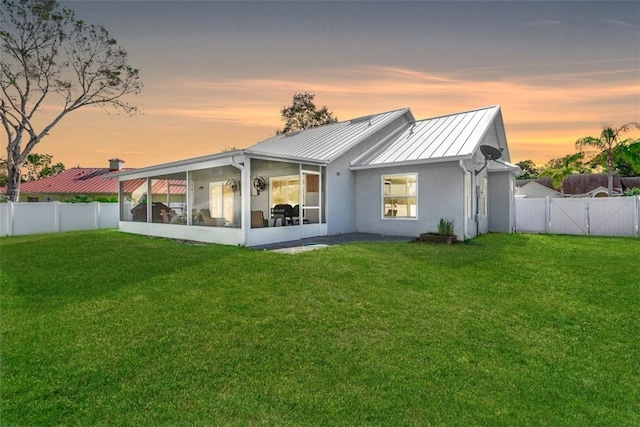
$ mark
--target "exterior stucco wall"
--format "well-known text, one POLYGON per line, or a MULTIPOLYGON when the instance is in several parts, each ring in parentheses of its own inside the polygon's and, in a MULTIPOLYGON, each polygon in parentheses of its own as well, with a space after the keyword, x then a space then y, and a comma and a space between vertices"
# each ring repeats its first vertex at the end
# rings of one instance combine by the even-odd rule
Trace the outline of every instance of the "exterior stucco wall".
POLYGON ((515 177, 510 172, 493 172, 488 174, 488 204, 489 208, 488 217, 488 231, 493 232, 511 232, 515 226, 514 195, 515 177))
POLYGON ((421 233, 437 231, 438 222, 442 218, 454 221, 455 234, 462 240, 464 233, 464 174, 457 162, 427 164, 358 170, 356 174, 356 198, 357 212, 356 219, 358 232, 390 235, 417 236, 421 233), (417 172, 418 176, 417 194, 417 219, 391 218, 383 218, 382 193, 382 175, 417 172))
POLYGON ((350 169, 350 163, 358 157, 409 121, 406 116, 401 116, 382 129, 329 164, 326 169, 326 215, 329 235, 357 232, 356 221, 356 173, 350 169))

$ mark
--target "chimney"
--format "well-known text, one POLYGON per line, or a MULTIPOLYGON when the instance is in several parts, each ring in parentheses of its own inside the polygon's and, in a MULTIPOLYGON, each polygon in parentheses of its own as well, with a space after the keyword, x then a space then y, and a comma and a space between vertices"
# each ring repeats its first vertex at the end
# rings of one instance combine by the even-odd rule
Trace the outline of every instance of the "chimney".
POLYGON ((123 168, 124 160, 123 160, 116 158, 111 158, 113 159, 109 159, 109 168, 110 172, 117 171, 121 170, 123 168))

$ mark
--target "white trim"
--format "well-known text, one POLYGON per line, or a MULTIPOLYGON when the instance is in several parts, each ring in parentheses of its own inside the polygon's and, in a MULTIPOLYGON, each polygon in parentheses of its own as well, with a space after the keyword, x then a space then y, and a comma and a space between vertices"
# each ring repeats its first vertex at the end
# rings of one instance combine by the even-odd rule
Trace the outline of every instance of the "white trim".
POLYGON ((458 156, 442 157, 427 159, 406 161, 389 163, 382 163, 365 165, 355 166, 350 167, 351 170, 356 170, 371 169, 384 168, 404 166, 411 166, 427 164, 450 162, 464 160, 468 160, 473 159, 473 155, 466 155, 462 156, 458 156))
MULTIPOLYGON (((402 220, 419 220, 419 211, 418 213, 419 205, 419 174, 416 170, 411 172, 387 174, 381 174, 380 177, 380 214, 381 220, 385 221, 389 220, 393 221, 402 220), (410 195, 405 197, 415 197, 415 210, 416 208, 415 216, 390 216, 392 217, 385 216, 385 193, 384 195, 385 178, 390 177, 405 177, 411 175, 415 175, 415 196, 410 195)), ((391 195, 387 197, 396 197, 391 195)))
POLYGON ((240 156, 237 160, 233 154, 242 154, 241 150, 236 152, 220 153, 219 154, 192 159, 183 160, 171 163, 153 166, 115 173, 108 176, 110 178, 116 177, 120 180, 129 180, 139 178, 145 178, 154 176, 212 168, 220 167, 230 165, 234 166, 238 163, 243 163, 245 159, 240 156))

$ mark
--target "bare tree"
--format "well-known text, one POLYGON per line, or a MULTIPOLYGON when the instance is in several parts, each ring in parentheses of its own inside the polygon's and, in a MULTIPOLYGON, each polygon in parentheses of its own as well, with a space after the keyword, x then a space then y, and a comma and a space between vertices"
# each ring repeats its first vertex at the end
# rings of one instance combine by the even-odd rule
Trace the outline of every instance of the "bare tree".
POLYGON ((7 153, 7 195, 12 202, 19 198, 21 169, 33 148, 68 114, 82 107, 91 106, 111 107, 130 115, 136 114, 137 108, 121 100, 126 94, 138 94, 142 86, 138 70, 127 64, 127 52, 119 46, 104 27, 86 24, 77 18, 72 10, 59 6, 55 0, 0 0, 0 119, 8 138, 7 153), (42 110, 45 100, 49 110, 56 104, 54 116, 44 119, 35 113, 42 110))
POLYGON ((606 162, 608 178, 608 195, 612 197, 613 191, 614 160, 616 149, 621 145, 627 145, 631 140, 620 140, 620 135, 633 129, 640 129, 640 123, 636 122, 631 122, 615 128, 610 125, 603 125, 600 136, 597 138, 589 136, 578 139, 575 144, 576 148, 581 151, 586 147, 593 147, 603 152, 606 162))

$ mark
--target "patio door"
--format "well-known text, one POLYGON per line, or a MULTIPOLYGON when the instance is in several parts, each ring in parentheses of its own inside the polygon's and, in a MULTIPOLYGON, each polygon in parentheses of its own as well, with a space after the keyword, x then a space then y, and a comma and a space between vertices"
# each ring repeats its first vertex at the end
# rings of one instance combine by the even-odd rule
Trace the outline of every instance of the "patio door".
POLYGON ((302 171, 302 185, 301 191, 302 195, 301 206, 301 215, 300 222, 302 225, 307 224, 319 224, 321 221, 321 187, 320 172, 302 171))

